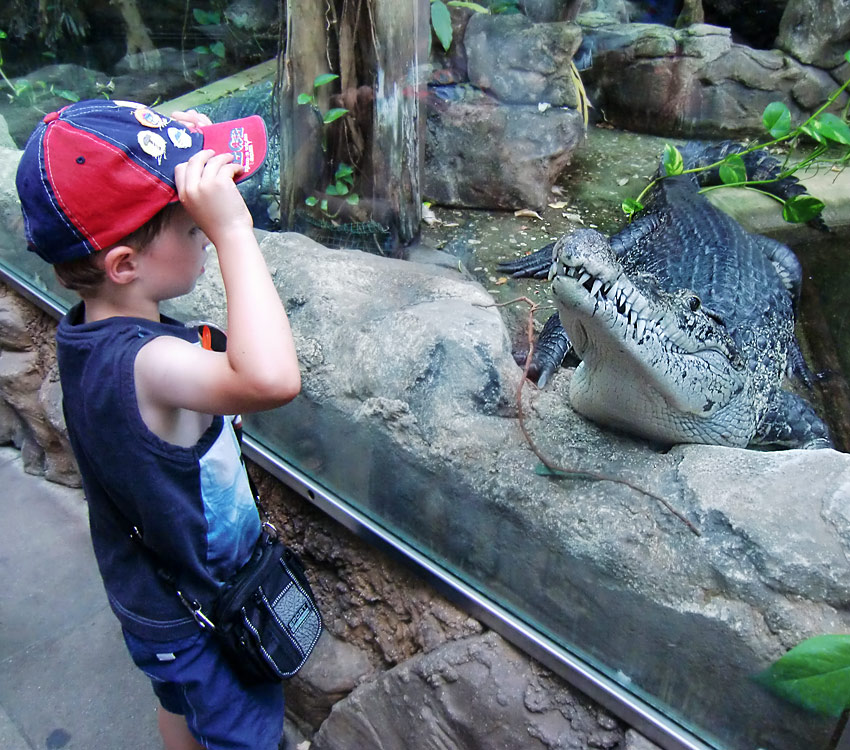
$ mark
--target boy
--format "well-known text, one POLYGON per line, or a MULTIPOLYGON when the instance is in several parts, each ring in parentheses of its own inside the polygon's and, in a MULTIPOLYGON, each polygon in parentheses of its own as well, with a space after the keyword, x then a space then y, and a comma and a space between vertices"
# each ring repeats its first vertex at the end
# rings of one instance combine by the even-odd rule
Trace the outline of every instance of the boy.
POLYGON ((94 549, 107 594, 135 663, 149 676, 159 701, 158 724, 166 750, 212 749, 276 750, 282 735, 283 697, 280 685, 245 686, 238 681, 207 631, 202 631, 155 569, 166 565, 208 609, 218 587, 245 563, 260 532, 260 522, 240 457, 229 415, 277 407, 297 396, 301 377, 288 320, 254 237, 251 217, 234 182, 255 173, 266 153, 265 127, 258 116, 215 125, 197 112, 177 113, 172 120, 132 101, 82 101, 46 116, 27 142, 16 177, 30 248, 54 265, 59 279, 83 298, 59 324, 57 350, 68 430, 87 496, 94 549), (159 302, 189 292, 201 274, 208 242, 216 246, 227 297, 228 342, 224 353, 200 347, 197 332, 159 314, 159 302))

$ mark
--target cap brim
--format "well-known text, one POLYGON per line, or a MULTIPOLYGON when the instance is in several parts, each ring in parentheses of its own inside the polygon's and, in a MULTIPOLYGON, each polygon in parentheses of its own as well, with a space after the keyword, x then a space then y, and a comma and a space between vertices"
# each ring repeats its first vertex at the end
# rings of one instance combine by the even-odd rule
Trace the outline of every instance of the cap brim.
POLYGON ((213 149, 216 153, 233 153, 234 162, 243 165, 243 171, 235 180, 240 182, 250 177, 260 169, 266 157, 268 145, 266 128, 262 117, 255 115, 205 126, 200 129, 203 136, 203 149, 213 149))

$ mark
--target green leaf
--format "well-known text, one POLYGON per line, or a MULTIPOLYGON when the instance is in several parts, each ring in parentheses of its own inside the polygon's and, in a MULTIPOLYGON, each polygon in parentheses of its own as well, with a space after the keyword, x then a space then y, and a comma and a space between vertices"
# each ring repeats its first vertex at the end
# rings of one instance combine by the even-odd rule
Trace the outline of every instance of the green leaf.
POLYGON ((810 137, 818 143, 824 143, 827 141, 824 137, 818 130, 814 123, 808 123, 800 126, 800 132, 810 137))
POLYGON ((72 102, 76 102, 80 101, 80 96, 76 93, 72 91, 64 89, 54 89, 53 93, 62 98, 68 101, 72 102))
POLYGON ((627 198, 622 202, 621 207, 624 213, 629 217, 642 210, 645 207, 640 202, 632 198, 627 198))
POLYGON ((823 113, 814 123, 816 131, 827 139, 843 145, 850 145, 850 128, 844 120, 832 113, 823 113))
POLYGON ((326 191, 325 191, 327 195, 335 196, 339 195, 336 184, 332 184, 327 186, 326 191))
POLYGON ((347 195, 351 191, 348 185, 341 181, 337 181, 334 186, 336 190, 336 195, 343 196, 347 195))
POLYGON ((346 198, 346 202, 351 205, 355 205, 359 204, 360 198, 358 194, 352 193, 346 198))
POLYGON ((310 104, 315 102, 315 98, 311 95, 306 93, 300 93, 297 98, 297 102, 299 105, 310 104))
POLYGON ((311 196, 305 199, 305 204, 311 207, 313 207, 318 204, 318 200, 315 196, 311 196))
POLYGON ((324 115, 323 120, 323 124, 328 124, 344 116, 349 110, 344 108, 332 108, 324 115))
POLYGON ((837 717, 850 707, 850 635, 821 635, 806 640, 793 648, 763 672, 756 676, 755 680, 783 698, 813 712, 837 717))
POLYGON ((325 85, 339 78, 339 75, 330 73, 326 73, 328 74, 323 74, 316 77, 313 84, 314 89, 325 85))
POLYGON ((844 53, 845 60, 849 63, 850 63, 850 50, 849 50, 844 53))
POLYGON ((678 175, 682 173, 684 169, 684 165, 682 156, 678 149, 671 144, 665 144, 662 161, 665 171, 668 176, 678 175))
POLYGON ((489 14, 491 10, 477 3, 463 0, 450 0, 447 3, 448 6, 466 8, 479 13, 489 14))
POLYGON ((794 223, 804 223, 818 216, 824 209, 824 203, 815 197, 808 195, 799 195, 791 198, 786 201, 783 208, 783 217, 787 222, 794 223))
POLYGON ((448 51, 452 43, 453 32, 451 22, 451 17, 447 7, 441 0, 434 0, 431 4, 431 20, 432 26, 444 50, 448 51))
POLYGON ((746 167, 744 162, 740 155, 736 154, 730 154, 719 167, 719 174, 721 181, 725 184, 733 184, 745 182, 747 179, 746 167))
POLYGON ((561 472, 550 468, 541 462, 536 465, 534 470, 537 475, 544 476, 566 476, 561 472))
POLYGON ((196 22, 200 25, 220 25, 221 21, 221 15, 216 11, 207 11, 196 8, 193 11, 193 15, 196 22))
POLYGON ((223 42, 218 41, 210 45, 210 51, 216 56, 222 59, 226 58, 225 57, 225 46, 223 42))
POLYGON ((340 163, 337 168, 335 172, 335 179, 339 180, 348 178, 353 182, 353 177, 354 171, 353 167, 345 163, 340 163))
POLYGON ((762 121, 766 129, 773 138, 781 138, 789 134, 791 130, 791 115, 787 106, 781 102, 773 102, 768 104, 763 113, 762 121))
POLYGON ((322 211, 327 212, 328 210, 328 203, 327 199, 322 199, 320 203, 320 207, 322 211))

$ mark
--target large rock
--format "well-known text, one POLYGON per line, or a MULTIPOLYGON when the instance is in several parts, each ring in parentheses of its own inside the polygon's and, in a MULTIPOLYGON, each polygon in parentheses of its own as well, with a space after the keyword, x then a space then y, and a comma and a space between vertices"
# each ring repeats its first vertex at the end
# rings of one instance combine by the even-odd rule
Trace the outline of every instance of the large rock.
MULTIPOLYGON (((443 205, 501 209, 542 208, 550 200, 550 188, 569 162, 584 133, 581 115, 575 109, 504 104, 473 90, 468 97, 441 98, 433 93, 429 94, 425 143, 425 166, 423 170, 423 194, 430 200, 443 205)), ((459 87, 451 87, 453 91, 470 91, 459 87)))
POLYGON ((850 2, 846 0, 789 0, 781 19, 778 37, 776 41, 777 46, 795 57, 803 63, 815 65, 825 68, 833 68, 844 62, 844 54, 850 47, 850 2))
MULTIPOLYGON (((470 750, 573 748, 619 748, 624 741, 625 729, 586 699, 554 681, 547 671, 534 664, 496 635, 490 633, 447 644, 427 654, 416 657, 362 685, 335 706, 329 718, 313 739, 313 750, 347 750, 366 747, 375 750, 464 748, 470 750)), ((646 750, 655 747, 646 743, 646 750)))
POLYGON ((571 74, 570 64, 581 42, 583 32, 575 23, 533 23, 522 15, 503 15, 475 14, 469 20, 463 41, 466 51, 469 81, 475 86, 490 93, 502 102, 518 104, 534 104, 545 102, 555 106, 578 107, 579 100, 575 82, 571 74))
POLYGON ((582 74, 594 105, 616 127, 650 133, 686 137, 738 137, 763 133, 762 115, 765 107, 773 101, 785 101, 795 122, 826 100, 836 86, 827 71, 803 65, 777 50, 756 50, 733 42, 729 29, 702 24, 679 29, 649 24, 616 24, 600 13, 579 16, 587 40, 593 49, 593 66, 582 74))

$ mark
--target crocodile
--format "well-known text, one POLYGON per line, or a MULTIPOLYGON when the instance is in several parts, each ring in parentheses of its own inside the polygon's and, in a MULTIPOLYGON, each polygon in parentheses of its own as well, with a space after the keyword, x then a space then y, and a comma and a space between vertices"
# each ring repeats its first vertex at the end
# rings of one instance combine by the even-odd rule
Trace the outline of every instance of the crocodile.
MULTIPOLYGON (((622 231, 609 238, 594 229, 579 229, 526 257, 499 265, 514 276, 549 276, 558 308, 537 345, 544 359, 538 384, 542 387, 570 348, 580 361, 570 380, 570 400, 574 410, 595 422, 660 443, 703 443, 738 447, 755 446, 822 448, 832 446, 827 427, 805 399, 785 388, 785 375, 795 377, 811 387, 812 377, 804 362, 795 333, 795 320, 802 276, 799 261, 789 248, 775 240, 749 232, 702 196, 696 177, 683 175, 658 180, 652 190, 645 209, 622 231)), ((730 150, 725 144, 720 152, 686 149, 688 164, 707 163, 730 150)), ((758 152, 747 157, 748 168, 762 171, 770 157, 758 152)), ((787 196, 804 190, 792 177, 776 188, 787 196)))

